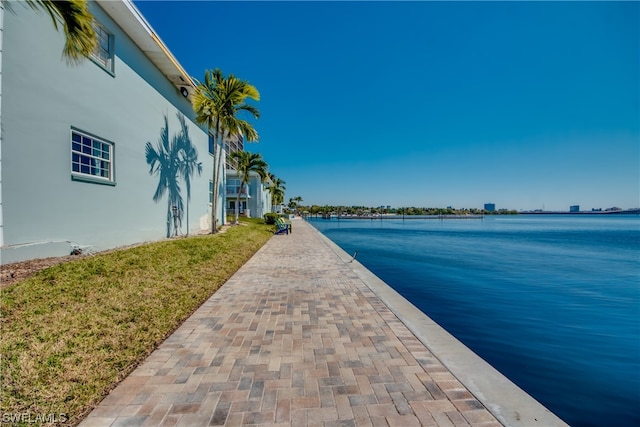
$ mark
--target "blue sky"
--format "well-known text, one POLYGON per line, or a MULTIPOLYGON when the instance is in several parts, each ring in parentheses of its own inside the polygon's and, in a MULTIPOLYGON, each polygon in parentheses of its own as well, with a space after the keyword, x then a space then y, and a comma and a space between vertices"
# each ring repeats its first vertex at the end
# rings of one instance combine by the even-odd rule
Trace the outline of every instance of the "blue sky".
POLYGON ((136 1, 136 5, 189 74, 201 80, 206 69, 220 68, 252 83, 259 89, 261 118, 254 122, 261 142, 244 147, 249 151, 261 153, 275 175, 286 181, 286 198, 301 196, 304 204, 481 208, 484 203, 493 202, 498 208, 564 210, 576 203, 583 209, 640 206, 640 2, 300 2, 136 1))

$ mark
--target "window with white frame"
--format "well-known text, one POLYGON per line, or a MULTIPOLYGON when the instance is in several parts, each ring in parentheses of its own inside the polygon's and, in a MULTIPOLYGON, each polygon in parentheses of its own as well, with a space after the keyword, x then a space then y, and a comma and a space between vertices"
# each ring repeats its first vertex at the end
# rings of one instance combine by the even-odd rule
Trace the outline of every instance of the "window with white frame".
POLYGON ((113 43, 113 35, 107 31, 104 26, 94 21, 93 26, 97 36, 97 45, 91 57, 100 65, 110 72, 113 72, 113 58, 114 54, 113 43))
POLYGON ((108 182, 114 182, 113 165, 114 144, 76 130, 72 130, 71 140, 72 172, 72 177, 77 178, 89 178, 92 180, 96 180, 108 182))

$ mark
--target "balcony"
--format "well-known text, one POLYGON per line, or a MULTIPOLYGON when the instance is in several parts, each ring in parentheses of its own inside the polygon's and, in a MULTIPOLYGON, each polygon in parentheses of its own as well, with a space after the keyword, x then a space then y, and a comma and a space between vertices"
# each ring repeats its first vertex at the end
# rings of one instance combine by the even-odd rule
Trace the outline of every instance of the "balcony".
POLYGON ((228 198, 231 197, 237 197, 239 193, 241 198, 249 198, 248 194, 250 193, 249 188, 249 186, 244 186, 241 193, 240 194, 240 186, 234 185, 227 185, 226 188, 226 195, 228 198))

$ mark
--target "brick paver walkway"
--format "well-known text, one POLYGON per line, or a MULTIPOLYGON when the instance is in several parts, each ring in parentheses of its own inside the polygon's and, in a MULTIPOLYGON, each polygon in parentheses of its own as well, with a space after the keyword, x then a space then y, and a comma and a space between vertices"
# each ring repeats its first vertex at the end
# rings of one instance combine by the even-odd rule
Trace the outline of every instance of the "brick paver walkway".
POLYGON ((473 395, 465 388, 395 316, 317 234, 310 225, 300 220, 293 223, 293 234, 275 236, 127 378, 83 421, 83 426, 181 425, 186 426, 226 425, 375 426, 497 426, 501 425, 473 395))

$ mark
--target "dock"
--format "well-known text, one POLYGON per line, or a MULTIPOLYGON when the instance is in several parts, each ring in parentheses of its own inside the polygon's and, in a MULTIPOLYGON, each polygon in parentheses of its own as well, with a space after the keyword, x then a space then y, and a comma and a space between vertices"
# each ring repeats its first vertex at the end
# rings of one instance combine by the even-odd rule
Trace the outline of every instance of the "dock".
POLYGON ((207 426, 213 425, 328 426, 565 426, 561 420, 477 356, 304 220, 294 219, 292 233, 274 236, 210 298, 104 399, 82 422, 81 426, 207 426))

